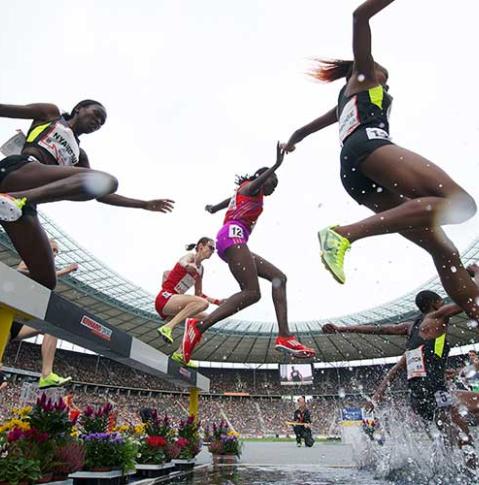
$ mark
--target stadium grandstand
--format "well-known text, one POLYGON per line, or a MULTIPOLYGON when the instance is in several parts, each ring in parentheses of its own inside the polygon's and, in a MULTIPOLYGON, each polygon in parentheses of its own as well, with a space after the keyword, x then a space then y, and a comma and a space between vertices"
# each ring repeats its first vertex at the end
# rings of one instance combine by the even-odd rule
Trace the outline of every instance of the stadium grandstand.
MULTIPOLYGON (((312 386, 281 386, 276 353, 271 350, 275 327, 273 323, 227 320, 211 330, 212 336, 202 344, 198 352, 202 373, 211 379, 211 392, 202 395, 201 418, 206 423, 221 416, 245 436, 286 436, 292 431, 278 416, 290 416, 294 408, 293 396, 306 395, 315 418, 313 429, 316 434, 337 435, 339 410, 346 406, 360 406, 387 369, 388 357, 398 356, 405 349, 402 337, 361 336, 356 334, 326 335, 321 333, 322 320, 296 322, 291 325, 304 341, 318 350, 320 363, 314 363, 312 386), (220 363, 216 351, 220 345, 222 350, 220 363)), ((76 262, 85 270, 60 280, 56 291, 65 298, 94 313, 106 321, 164 352, 168 350, 156 333, 159 322, 153 307, 153 296, 113 272, 70 238, 47 217, 42 215, 41 220, 49 236, 57 241, 62 249, 58 257, 59 266, 76 262)), ((173 416, 184 416, 188 406, 187 395, 173 384, 64 342, 57 354, 56 367, 61 375, 74 375, 73 388, 76 404, 110 401, 117 405, 122 420, 129 423, 138 422, 138 408, 155 407, 173 416)), ((0 396, 0 418, 6 415, 12 402, 19 402, 23 382, 36 381, 41 360, 39 346, 31 342, 13 342, 8 346, 4 359, 4 370, 10 377, 10 385, 0 396)), ((408 320, 415 316, 413 291, 399 299, 371 310, 338 318, 334 321, 345 325, 366 323, 378 325, 408 320)), ((468 345, 476 342, 476 331, 468 326, 467 319, 461 314, 454 320, 450 334, 451 344, 457 346, 468 345)), ((19 259, 5 234, 0 232, 0 261, 15 268, 19 259)), ((478 240, 462 255, 466 263, 477 259, 479 252, 478 240)), ((434 279, 421 286, 442 293, 438 280, 434 279)), ((398 400, 405 395, 405 381, 400 381, 395 391, 398 400)), ((451 366, 463 365, 462 356, 451 358, 451 366)), ((175 339, 181 338, 181 329, 175 339)))

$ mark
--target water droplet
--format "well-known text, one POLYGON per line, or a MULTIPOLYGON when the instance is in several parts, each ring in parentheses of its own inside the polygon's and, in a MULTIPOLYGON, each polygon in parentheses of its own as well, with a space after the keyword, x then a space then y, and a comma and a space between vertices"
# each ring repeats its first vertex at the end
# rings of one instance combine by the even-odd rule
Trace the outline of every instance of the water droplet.
POLYGON ((363 74, 358 74, 357 78, 358 82, 364 82, 365 78, 365 75, 363 74))
POLYGON ((382 187, 378 187, 376 191, 379 193, 383 191, 384 189, 382 187))
POLYGON ((457 268, 455 266, 451 266, 450 270, 451 270, 452 273, 456 273, 457 272, 457 268))

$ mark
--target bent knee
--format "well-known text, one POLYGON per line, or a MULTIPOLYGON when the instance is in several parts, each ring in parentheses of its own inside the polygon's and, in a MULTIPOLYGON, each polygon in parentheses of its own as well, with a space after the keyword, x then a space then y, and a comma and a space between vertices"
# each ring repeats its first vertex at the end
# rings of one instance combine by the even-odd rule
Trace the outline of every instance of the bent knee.
POLYGON ((209 307, 209 303, 206 299, 201 297, 197 297, 197 307, 200 312, 204 311, 209 307))
POLYGON ((261 299, 261 293, 259 289, 255 290, 247 290, 244 292, 247 299, 247 301, 249 304, 253 304, 257 302, 261 299))
POLYGON ((465 191, 462 191, 457 193, 453 194, 448 197, 449 204, 448 205, 446 219, 453 223, 461 223, 466 221, 471 218, 476 214, 477 210, 477 205, 473 197, 465 191))
POLYGON ((85 191, 96 198, 99 198, 117 191, 119 183, 117 178, 107 173, 98 171, 89 171, 89 172, 82 174, 82 183, 85 191))

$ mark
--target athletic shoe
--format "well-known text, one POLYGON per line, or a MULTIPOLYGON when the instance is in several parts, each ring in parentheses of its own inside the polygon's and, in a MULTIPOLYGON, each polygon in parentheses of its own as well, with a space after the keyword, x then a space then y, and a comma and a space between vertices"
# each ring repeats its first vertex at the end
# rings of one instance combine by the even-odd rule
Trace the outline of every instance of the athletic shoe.
POLYGON ((192 353, 197 344, 200 342, 202 335, 197 326, 199 319, 187 318, 185 322, 185 327, 182 346, 184 360, 186 364, 190 361, 192 353))
POLYGON ((315 350, 311 348, 305 346, 298 341, 295 336, 283 337, 277 336, 275 343, 275 350, 283 352, 288 353, 296 357, 301 358, 315 358, 316 354, 315 350))
POLYGON ((38 385, 39 389, 46 389, 56 387, 61 387, 69 383, 73 378, 69 377, 64 378, 59 376, 52 372, 45 378, 41 377, 38 385))
POLYGON ((158 328, 157 329, 157 330, 161 338, 168 344, 173 344, 174 341, 172 335, 172 329, 166 325, 163 326, 158 328))
POLYGON ((348 239, 340 235, 334 231, 334 225, 323 229, 318 232, 318 236, 321 249, 321 259, 326 268, 340 284, 345 284, 344 263, 345 252, 350 248, 351 244, 348 239))
POLYGON ((297 447, 301 447, 302 446, 301 443, 297 443, 297 447))
POLYGON ((185 366, 190 368, 197 369, 198 368, 198 364, 190 360, 187 364, 185 361, 183 355, 180 351, 175 351, 170 357, 172 360, 183 366, 185 366))
POLYGON ((7 194, 0 194, 0 221, 13 222, 19 219, 22 215, 22 208, 26 203, 27 199, 25 198, 17 199, 7 194))

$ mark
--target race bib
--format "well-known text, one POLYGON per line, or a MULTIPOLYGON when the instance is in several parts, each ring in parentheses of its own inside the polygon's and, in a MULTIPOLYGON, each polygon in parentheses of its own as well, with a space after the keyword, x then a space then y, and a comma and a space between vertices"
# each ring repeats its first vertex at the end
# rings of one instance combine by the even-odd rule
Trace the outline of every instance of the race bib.
POLYGON ((444 408, 449 407, 453 405, 453 400, 452 396, 449 392, 441 390, 436 392, 435 393, 435 397, 436 403, 439 408, 444 408))
POLYGON ((423 350, 423 344, 421 346, 413 350, 406 351, 407 375, 407 380, 420 377, 425 377, 427 374, 425 366, 423 350))
POLYGON ((238 225, 232 224, 229 226, 228 233, 228 237, 231 238, 238 238, 243 239, 244 237, 244 231, 242 227, 238 225))
POLYGON ((195 279, 192 275, 188 274, 186 274, 178 283, 175 287, 175 291, 179 294, 183 294, 187 292, 195 283, 195 279))
POLYGON ((355 95, 347 102, 343 109, 339 118, 339 137, 341 142, 360 125, 359 115, 357 108, 357 99, 355 95))
POLYGON ((384 129, 372 127, 367 127, 366 129, 366 133, 368 137, 368 139, 372 140, 373 139, 385 139, 389 140, 389 134, 384 129))

